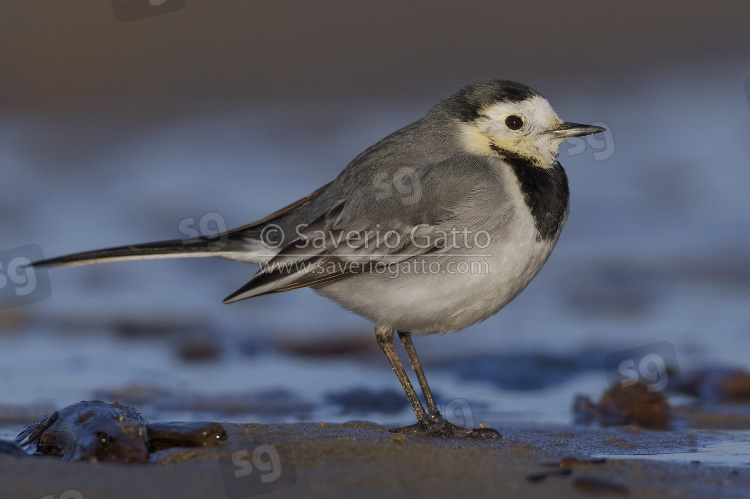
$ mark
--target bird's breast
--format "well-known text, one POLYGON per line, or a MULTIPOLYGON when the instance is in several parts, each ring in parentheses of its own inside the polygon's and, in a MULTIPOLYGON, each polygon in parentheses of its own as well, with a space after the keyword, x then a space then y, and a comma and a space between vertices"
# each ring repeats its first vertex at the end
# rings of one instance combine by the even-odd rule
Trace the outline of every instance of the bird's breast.
POLYGON ((564 171, 559 164, 549 168, 534 167, 519 157, 509 157, 495 166, 505 169, 502 174, 502 203, 493 214, 493 204, 486 200, 474 207, 471 214, 465 213, 457 219, 448 246, 437 252, 419 255, 403 261, 396 261, 380 268, 381 272, 369 272, 325 284, 317 288, 320 293, 336 301, 344 307, 377 323, 389 325, 400 330, 428 333, 458 331, 492 316, 519 294, 539 272, 553 250, 567 216, 568 202, 568 185, 564 171), (487 222, 495 216, 494 224, 487 222))

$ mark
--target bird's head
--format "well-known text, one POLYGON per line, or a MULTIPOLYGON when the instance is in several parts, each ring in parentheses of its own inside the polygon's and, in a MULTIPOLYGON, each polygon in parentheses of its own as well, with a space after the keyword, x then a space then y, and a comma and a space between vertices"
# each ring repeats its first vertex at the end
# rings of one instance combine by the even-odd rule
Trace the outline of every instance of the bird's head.
POLYGON ((559 118, 546 99, 529 87, 512 81, 502 80, 493 80, 466 87, 440 103, 438 107, 445 110, 453 120, 457 118, 462 145, 472 154, 495 156, 521 156, 540 168, 551 167, 556 164, 559 144, 566 138, 587 135, 606 130, 601 127, 565 122, 559 118))

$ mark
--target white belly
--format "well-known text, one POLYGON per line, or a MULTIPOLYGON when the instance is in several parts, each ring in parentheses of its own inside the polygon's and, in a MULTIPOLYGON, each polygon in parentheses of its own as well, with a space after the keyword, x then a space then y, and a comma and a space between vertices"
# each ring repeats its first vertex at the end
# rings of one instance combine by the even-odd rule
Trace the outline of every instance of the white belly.
POLYGON ((357 275, 317 287, 319 293, 338 302, 341 306, 377 323, 391 326, 398 330, 428 333, 458 331, 492 316, 519 294, 539 271, 552 251, 557 240, 537 241, 537 234, 530 215, 524 209, 516 217, 528 217, 508 225, 518 228, 514 234, 494 234, 490 245, 483 249, 463 250, 450 256, 423 256, 386 268, 384 272, 357 275))

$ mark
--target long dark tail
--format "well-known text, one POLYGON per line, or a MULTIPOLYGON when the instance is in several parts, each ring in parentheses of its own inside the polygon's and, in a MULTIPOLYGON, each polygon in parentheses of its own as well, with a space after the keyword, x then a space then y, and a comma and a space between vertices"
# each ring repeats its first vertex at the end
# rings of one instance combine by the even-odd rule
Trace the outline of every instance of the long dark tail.
POLYGON ((309 195, 255 222, 211 237, 197 237, 124 246, 77 253, 31 263, 34 267, 66 267, 116 261, 195 257, 220 257, 239 261, 255 263, 268 258, 273 251, 264 245, 259 239, 262 227, 266 224, 280 221, 285 217, 296 212, 307 205, 326 190, 330 186, 330 182, 309 195))
POLYGON ((202 237, 171 240, 115 247, 72 254, 34 262, 29 265, 37 267, 67 267, 107 262, 134 260, 197 257, 220 257, 250 262, 255 261, 249 248, 244 244, 241 238, 231 238, 226 233, 212 238, 202 237))

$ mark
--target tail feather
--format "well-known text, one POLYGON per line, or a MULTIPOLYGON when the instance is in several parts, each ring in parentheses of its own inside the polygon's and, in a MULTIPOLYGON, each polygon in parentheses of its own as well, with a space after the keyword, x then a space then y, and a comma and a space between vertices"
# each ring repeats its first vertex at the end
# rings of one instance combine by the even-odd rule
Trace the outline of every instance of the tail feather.
POLYGON ((84 252, 33 262, 28 265, 36 267, 67 267, 117 261, 195 257, 220 257, 244 262, 257 263, 264 261, 273 256, 273 251, 261 241, 263 227, 267 224, 275 222, 281 223, 284 218, 299 211, 327 190, 330 182, 309 195, 253 223, 210 237, 197 237, 123 246, 84 252))
POLYGON ((229 244, 229 241, 213 238, 206 238, 202 237, 171 240, 115 247, 72 254, 30 263, 29 266, 55 268, 76 266, 107 262, 135 260, 198 257, 221 257, 239 260, 250 260, 247 250, 243 251, 237 244, 229 244))

